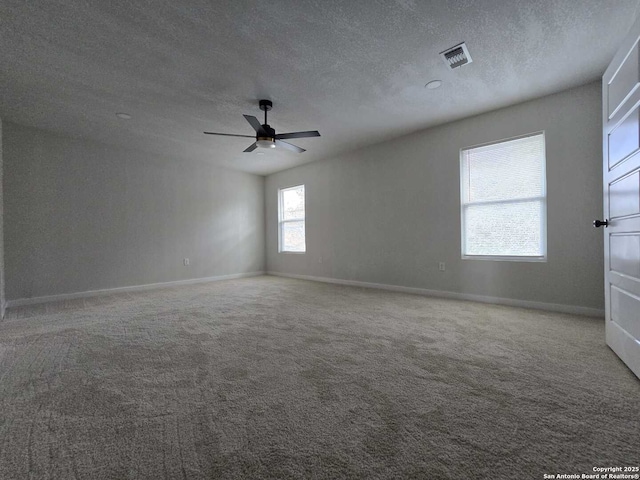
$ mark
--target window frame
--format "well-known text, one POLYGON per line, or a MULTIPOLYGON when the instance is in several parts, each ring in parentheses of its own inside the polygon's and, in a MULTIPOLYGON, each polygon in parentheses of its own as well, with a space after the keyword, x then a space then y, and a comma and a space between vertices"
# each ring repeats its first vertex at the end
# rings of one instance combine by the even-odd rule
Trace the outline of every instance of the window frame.
POLYGON ((518 262, 533 262, 542 263, 547 262, 547 167, 546 140, 546 132, 543 130, 535 132, 466 147, 460 149, 459 159, 460 171, 460 205, 461 239, 461 258, 464 260, 480 260, 518 262), (474 202, 466 202, 465 198, 467 191, 464 185, 464 153, 469 150, 536 136, 542 136, 544 160, 543 158, 542 187, 543 196, 533 197, 522 197, 505 200, 484 201, 474 202), (525 201, 533 201, 540 202, 541 206, 540 230, 542 255, 537 256, 501 255, 470 255, 466 254, 465 216, 465 208, 470 205, 507 204, 515 203, 525 201))
POLYGON ((295 254, 305 254, 307 245, 306 244, 306 188, 305 184, 299 184, 291 186, 278 189, 278 253, 295 254), (302 187, 304 192, 304 218, 283 219, 283 214, 284 210, 283 205, 283 195, 285 191, 298 189, 298 188, 302 187), (294 222, 299 222, 303 221, 304 241, 304 251, 297 251, 285 250, 283 247, 283 230, 284 224, 294 222))

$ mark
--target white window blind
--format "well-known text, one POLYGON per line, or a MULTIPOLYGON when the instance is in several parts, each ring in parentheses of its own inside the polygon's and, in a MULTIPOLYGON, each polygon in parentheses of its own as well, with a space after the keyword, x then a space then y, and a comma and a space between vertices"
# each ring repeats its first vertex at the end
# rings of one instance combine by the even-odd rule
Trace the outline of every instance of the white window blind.
POLYGON ((461 156, 462 257, 501 257, 517 259, 544 260, 546 253, 546 171, 544 132, 524 137, 473 148, 462 149, 461 156))
POLYGON ((301 253, 306 251, 305 234, 305 188, 303 184, 298 186, 292 187, 279 190, 279 251, 301 253))

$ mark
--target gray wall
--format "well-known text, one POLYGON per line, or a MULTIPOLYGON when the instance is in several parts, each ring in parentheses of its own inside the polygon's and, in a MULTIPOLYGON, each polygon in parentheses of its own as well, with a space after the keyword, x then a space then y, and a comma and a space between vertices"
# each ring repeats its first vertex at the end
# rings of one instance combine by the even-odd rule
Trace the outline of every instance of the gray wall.
POLYGON ((6 287, 7 300, 258 271, 264 270, 264 177, 212 167, 202 163, 178 161, 61 136, 5 122, 4 133, 6 287), (190 267, 183 266, 184 257, 190 258, 190 267))
POLYGON ((423 131, 392 141, 376 145, 327 161, 313 163, 268 176, 266 182, 267 270, 277 272, 370 282, 523 300, 599 308, 603 308, 603 233, 592 228, 591 221, 602 216, 601 113, 601 90, 598 82, 539 99, 423 131), (459 148, 534 132, 546 130, 548 199, 548 261, 544 263, 503 262, 461 259, 460 235, 459 148), (277 189, 302 183, 306 185, 307 222, 306 227, 307 253, 303 255, 277 253, 277 189), (446 272, 438 272, 439 261, 446 261, 446 272))
POLYGON ((4 235, 3 231, 4 223, 3 192, 3 144, 2 140, 3 138, 2 134, 3 126, 2 120, 0 118, 0 318, 4 318, 5 308, 5 283, 4 250, 4 235))

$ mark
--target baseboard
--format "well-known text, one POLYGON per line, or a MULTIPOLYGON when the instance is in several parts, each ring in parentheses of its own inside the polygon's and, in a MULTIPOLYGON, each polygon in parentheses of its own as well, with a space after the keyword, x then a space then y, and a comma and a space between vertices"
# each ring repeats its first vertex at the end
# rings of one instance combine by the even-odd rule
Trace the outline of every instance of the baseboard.
POLYGON ((6 308, 52 302, 90 297, 120 293, 135 292, 171 287, 189 285, 225 280, 243 278, 264 275, 264 271, 233 274, 175 281, 141 285, 95 290, 72 293, 9 300, 5 302, 6 308))
POLYGON ((605 314, 604 310, 587 307, 522 300, 471 294, 439 290, 434 290, 418 288, 341 279, 304 275, 290 274, 281 272, 267 271, 267 275, 307 280, 334 284, 377 289, 459 300, 472 301, 491 304, 495 304, 539 310, 573 314, 585 316, 598 317, 604 318, 605 314))

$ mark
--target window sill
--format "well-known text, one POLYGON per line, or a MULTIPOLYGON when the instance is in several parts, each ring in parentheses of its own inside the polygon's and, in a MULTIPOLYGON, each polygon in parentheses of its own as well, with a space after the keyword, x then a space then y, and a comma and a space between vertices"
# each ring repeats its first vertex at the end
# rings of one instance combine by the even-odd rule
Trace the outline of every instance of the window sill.
POLYGON ((302 252, 288 251, 280 251, 277 253, 286 254, 302 255, 306 254, 306 252, 302 252))
POLYGON ((466 255, 462 255, 462 260, 468 260, 503 261, 509 262, 542 263, 547 263, 547 257, 545 256, 496 256, 466 255))

